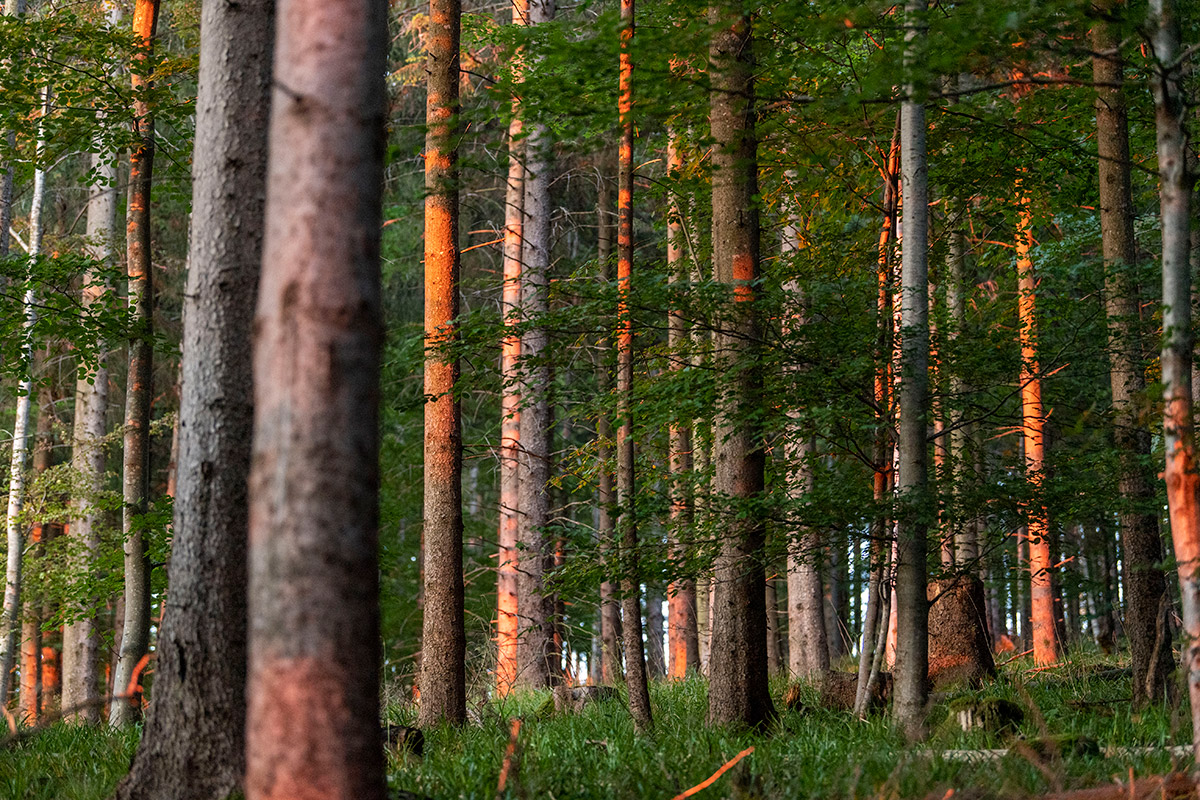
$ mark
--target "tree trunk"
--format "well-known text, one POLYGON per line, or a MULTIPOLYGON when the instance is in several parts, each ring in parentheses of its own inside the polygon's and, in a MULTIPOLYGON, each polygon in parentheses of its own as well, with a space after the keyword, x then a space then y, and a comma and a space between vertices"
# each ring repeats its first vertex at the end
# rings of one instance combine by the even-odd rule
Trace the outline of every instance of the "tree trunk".
MULTIPOLYGON (((32 281, 26 287, 23 301, 25 342, 22 346, 22 364, 18 387, 18 397, 13 427, 6 523, 7 545, 6 570, 2 612, 0 616, 0 708, 7 707, 20 630, 22 563, 24 548, 24 522, 19 518, 24 506, 26 477, 25 470, 29 452, 29 423, 31 408, 33 357, 32 329, 37 318, 37 300, 32 281)), ((40 255, 43 234, 42 209, 45 193, 46 172, 39 167, 35 171, 30 219, 29 256, 31 260, 40 255)), ((37 152, 39 159, 46 144, 40 119, 37 128, 37 152)), ((49 89, 43 91, 43 106, 49 105, 49 89)))
MULTIPOLYGON (((1120 37, 1106 21, 1097 22, 1092 30, 1094 79, 1097 86, 1096 110, 1102 244, 1106 273, 1106 304, 1114 416, 1114 436, 1121 455, 1120 488, 1123 506, 1119 515, 1125 565, 1126 629, 1129 636, 1133 671, 1133 696, 1135 707, 1164 697, 1174 665, 1168 636, 1158 636, 1159 608, 1166 598, 1166 582, 1160 565, 1163 557, 1157 512, 1153 508, 1153 486, 1145 468, 1151 451, 1151 433, 1138 422, 1138 405, 1146 390, 1137 322, 1139 306, 1138 288, 1132 274, 1136 259, 1131 190, 1131 171, 1126 104, 1123 89, 1124 63, 1120 53, 1120 37), (1153 674, 1152 685, 1145 682, 1153 674)), ((1108 3, 1107 13, 1115 12, 1117 2, 1108 3)))
MULTIPOLYGON (((897 634, 894 712, 909 741, 924 738, 928 657, 928 607, 926 591, 926 508, 928 496, 926 429, 929 408, 928 387, 929 330, 928 325, 928 180, 925 109, 914 85, 908 85, 902 109, 901 138, 902 191, 904 200, 901 296, 901 380, 899 402, 900 425, 898 442, 899 464, 897 490, 904 507, 898 516, 896 592, 897 608, 897 634)), ((906 59, 913 67, 914 50, 925 36, 924 23, 927 0, 908 0, 906 7, 906 59)))
POLYGON ((379 363, 382 341, 379 252, 388 34, 386 3, 364 0, 333 5, 302 0, 283 0, 279 3, 262 279, 255 325, 255 430, 250 487, 249 556, 249 656, 246 800, 384 800, 386 790, 379 723, 378 444, 379 363))
MULTIPOLYGON (((830 668, 830 661, 825 627, 824 602, 821 577, 817 564, 821 556, 819 532, 806 526, 798 539, 789 544, 788 561, 788 631, 789 672, 795 677, 810 678, 830 668)), ((812 439, 805 438, 797 445, 790 445, 789 464, 796 470, 788 491, 797 502, 811 491, 812 473, 810 458, 813 448, 812 439)))
MULTIPOLYGON (((715 280, 727 286, 735 302, 713 338, 717 370, 728 376, 729 385, 719 398, 714 434, 717 496, 740 512, 745 504, 760 502, 763 495, 765 454, 759 419, 763 404, 760 353, 760 328, 753 284, 759 277, 759 223, 757 205, 757 148, 755 124, 751 19, 734 6, 711 6, 708 19, 713 30, 709 56, 711 131, 713 140, 712 215, 713 268, 715 280)), ((708 715, 710 723, 759 727, 775 715, 767 680, 763 553, 766 528, 759 512, 737 513, 719 521, 723 534, 714 570, 715 587, 708 715)))
MULTIPOLYGON (((44 598, 26 590, 22 599, 20 681, 17 718, 23 719, 30 725, 36 725, 42 708, 41 659, 42 640, 41 633, 41 614, 44 598)), ((32 466, 35 475, 42 475, 51 464, 51 451, 53 444, 53 416, 54 400, 50 384, 43 379, 38 388, 38 413, 36 437, 33 449, 32 466)), ((28 557, 36 563, 44 559, 44 544, 52 526, 45 521, 32 524, 28 557)), ((39 353, 39 372, 49 359, 51 351, 48 346, 39 353)))
POLYGON ((619 424, 616 438, 618 526, 620 537, 622 603, 626 683, 635 731, 645 732, 653 725, 647 685, 647 667, 644 654, 641 617, 639 553, 635 483, 635 452, 633 434, 633 360, 634 338, 632 314, 633 229, 634 147, 632 46, 635 29, 634 0, 620 0, 619 109, 618 196, 617 259, 618 301, 617 318, 617 413, 619 424))
POLYGON ((891 361, 894 339, 892 238, 896 227, 899 197, 900 119, 898 114, 890 146, 886 168, 883 174, 883 199, 884 217, 878 241, 877 266, 875 368, 873 379, 873 394, 876 422, 873 453, 873 499, 877 511, 871 522, 868 550, 870 561, 868 596, 860 647, 855 713, 860 716, 865 714, 869 698, 867 687, 875 661, 877 639, 885 648, 890 629, 891 583, 887 576, 892 544, 892 524, 884 508, 894 492, 894 430, 891 361))
MULTIPOLYGON (((107 433, 107 411, 109 392, 108 355, 103 345, 92 374, 76 379, 75 406, 72 440, 72 469, 77 474, 82 494, 73 498, 69 533, 78 543, 79 557, 72 567, 76 574, 88 575, 94 567, 99 542, 98 527, 102 522, 96 508, 97 496, 103 491, 106 456, 103 441, 107 433)), ((94 606, 79 619, 65 626, 63 633, 62 676, 62 711, 65 720, 92 723, 99 722, 101 711, 97 687, 99 647, 94 606)), ((87 206, 87 252, 91 258, 107 267, 113 262, 116 239, 117 195, 117 169, 104 152, 92 154, 92 167, 97 179, 87 206)), ((110 289, 98 270, 91 269, 84 275, 81 301, 84 309, 102 301, 110 289)), ((110 4, 107 21, 110 27, 118 25, 120 12, 117 4, 110 4)))
POLYGON ((274 0, 257 0, 236 5, 207 1, 202 8, 202 42, 193 184, 194 211, 184 305, 184 336, 181 369, 173 535, 168 606, 159 632, 153 700, 131 771, 116 790, 115 800, 205 800, 241 791, 245 769, 246 661, 247 656, 246 549, 254 392, 252 363, 245 344, 253 339, 254 312, 261 269, 274 12, 274 0))
MULTIPOLYGON (((150 571, 144 538, 137 521, 148 510, 150 471, 149 427, 151 422, 153 309, 154 305, 150 209, 154 145, 154 120, 148 104, 140 97, 134 101, 134 133, 139 143, 131 155, 127 220, 127 258, 128 296, 132 334, 129 346, 123 445, 123 486, 122 531, 124 542, 124 621, 114 679, 114 694, 120 697, 110 705, 109 722, 113 725, 129 724, 140 717, 142 703, 139 664, 148 653, 150 629, 150 571)), ((153 47, 160 0, 136 0, 132 29, 145 51, 138 58, 142 69, 153 47)), ((135 92, 149 86, 148 77, 135 72, 132 81, 135 92)))
POLYGON ((1057 663, 1059 645, 1055 622, 1054 599, 1050 531, 1048 512, 1041 495, 1045 476, 1045 419, 1043 413, 1036 316, 1036 281, 1029 253, 1032 247, 1032 220, 1028 199, 1018 186, 1017 193, 1020 204, 1017 234, 1018 310, 1022 359, 1020 380, 1026 477, 1035 496, 1027 511, 1027 535, 1030 576, 1031 629, 1030 634, 1035 663, 1040 665, 1057 663))
MULTIPOLYGON (((499 483, 499 547, 497 577, 497 692, 500 697, 506 696, 518 680, 519 590, 519 474, 521 396, 519 392, 521 344, 520 335, 507 335, 502 342, 501 367, 501 417, 499 483)), ((524 195, 523 122, 519 113, 519 100, 513 98, 513 118, 509 125, 509 162, 505 201, 505 224, 503 250, 503 282, 501 306, 506 324, 515 325, 520 319, 524 195)), ((513 0, 512 24, 525 25, 528 5, 524 0, 513 0)))
MULTIPOLYGON (((969 389, 957 370, 952 370, 950 378, 951 399, 949 445, 949 468, 947 476, 947 492, 961 496, 969 486, 974 486, 977 480, 970 446, 974 439, 974 423, 967 423, 964 418, 963 403, 969 389)), ((951 322, 947 338, 954 343, 966 328, 966 256, 967 246, 962 217, 965 211, 957 204, 948 211, 947 220, 949 226, 947 264, 949 275, 946 283, 947 305, 951 322)), ((954 544, 954 560, 961 571, 976 575, 980 574, 980 550, 974 518, 963 519, 960 502, 951 502, 952 510, 949 521, 954 544)))
MULTIPOLYGON (((670 426, 669 470, 672 476, 669 547, 673 562, 678 565, 686 560, 694 522, 692 436, 691 420, 676 419, 670 426)), ((668 629, 669 673, 671 678, 683 679, 689 671, 699 669, 699 650, 696 611, 696 584, 691 576, 674 579, 668 588, 668 629)), ((685 252, 689 217, 677 193, 672 193, 668 212, 667 245, 667 263, 670 280, 681 285, 688 277, 685 252)), ((681 372, 686 365, 690 341, 689 326, 686 316, 676 308, 669 315, 668 342, 672 372, 681 372)), ((679 137, 675 128, 668 128, 668 171, 677 178, 684 165, 679 137)))
MULTIPOLYGON (((602 550, 610 554, 616 550, 616 531, 614 514, 615 488, 611 467, 613 434, 611 420, 602 413, 597 420, 597 460, 600 466, 597 490, 597 534, 602 550)), ((601 585, 600 619, 601 627, 603 682, 609 686, 624 680, 621 642, 623 637, 622 621, 616 581, 604 580, 601 585)), ((605 285, 611 281, 613 272, 611 260, 615 239, 610 154, 606 148, 598 160, 600 175, 598 191, 598 258, 601 280, 605 285)), ((596 370, 599 396, 606 396, 612 391, 612 378, 606 355, 609 349, 607 337, 602 335, 597 342, 596 370)))
POLYGON ((460 374, 458 358, 442 349, 456 342, 459 309, 458 178, 457 166, 460 0, 430 0, 430 25, 428 33, 425 176, 425 325, 426 349, 424 394, 432 400, 425 403, 424 481, 425 605, 423 617, 421 695, 418 724, 424 728, 443 721, 459 726, 466 720, 464 580, 463 575, 462 456, 461 409, 453 390, 460 374))
MULTIPOLYGON (((15 172, 12 164, 0 165, 0 260, 7 258, 10 250, 10 234, 15 172)), ((25 0, 4 0, 3 13, 7 16, 20 16, 24 14, 26 6, 25 0)), ((10 130, 3 133, 10 153, 15 149, 16 139, 15 131, 10 130)), ((0 277, 0 289, 5 285, 5 280, 0 277)))
POLYGON ((1192 350, 1189 259, 1190 202, 1194 178, 1187 166, 1183 65, 1180 61, 1180 9, 1177 0, 1151 0, 1148 19, 1154 61, 1152 81, 1156 111, 1156 129, 1162 236, 1163 316, 1162 378, 1164 386, 1165 479, 1173 545, 1178 568, 1185 639, 1184 670, 1187 675, 1196 755, 1200 759, 1200 473, 1197 469, 1190 377, 1192 350))
MULTIPOLYGON (((521 356, 524 363, 521 390, 524 403, 521 416, 520 537, 526 555, 520 570, 518 605, 520 609, 519 683, 536 689, 549 686, 557 671, 553 656, 553 600, 545 591, 544 571, 552 554, 544 530, 549 521, 549 494, 546 490, 550 472, 551 408, 547 392, 550 382, 548 333, 541 319, 548 311, 551 228, 550 181, 552 169, 552 143, 547 126, 541 122, 527 123, 524 217, 524 262, 522 294, 523 320, 534 322, 522 336, 521 356)), ((554 19, 554 0, 531 0, 528 18, 530 26, 554 19)))

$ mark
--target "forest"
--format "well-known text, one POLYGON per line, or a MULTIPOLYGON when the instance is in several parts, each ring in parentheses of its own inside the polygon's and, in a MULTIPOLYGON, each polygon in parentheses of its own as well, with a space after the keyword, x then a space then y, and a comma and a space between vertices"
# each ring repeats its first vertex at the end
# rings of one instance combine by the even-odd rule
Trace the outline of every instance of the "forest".
POLYGON ((0 640, 0 797, 16 800, 418 800, 422 798, 1180 798, 1200 796, 1200 472, 1195 439, 1200 252, 1200 6, 1188 0, 997 0, 873 2, 705 0, 325 0, 4 0, 0 24, 0 443, 9 460, 0 640))

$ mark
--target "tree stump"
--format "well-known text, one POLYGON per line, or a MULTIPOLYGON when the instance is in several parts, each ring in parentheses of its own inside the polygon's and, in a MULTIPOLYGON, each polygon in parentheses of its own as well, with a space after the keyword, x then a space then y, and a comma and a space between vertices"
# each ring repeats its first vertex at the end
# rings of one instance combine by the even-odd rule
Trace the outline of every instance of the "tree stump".
POLYGON ((987 630, 983 583, 973 576, 957 576, 931 582, 926 590, 930 601, 929 618, 929 682, 934 689, 941 689, 954 685, 979 686, 985 678, 992 678, 997 674, 987 630))

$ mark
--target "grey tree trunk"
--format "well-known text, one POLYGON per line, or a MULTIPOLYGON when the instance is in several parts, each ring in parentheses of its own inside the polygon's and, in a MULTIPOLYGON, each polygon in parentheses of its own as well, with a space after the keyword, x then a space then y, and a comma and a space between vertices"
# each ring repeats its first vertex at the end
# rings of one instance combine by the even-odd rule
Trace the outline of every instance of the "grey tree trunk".
MULTIPOLYGON (((929 408, 928 387, 928 172, 926 160, 926 127, 924 102, 914 95, 915 85, 908 85, 902 108, 901 138, 902 192, 904 202, 901 295, 901 357, 898 493, 902 508, 897 521, 897 635, 894 714, 909 740, 923 739, 926 733, 925 710, 927 696, 928 614, 926 591, 926 528, 924 508, 928 500, 926 428, 929 408)), ((924 34, 925 0, 908 0, 905 11, 906 57, 913 68, 913 54, 924 34)))
POLYGON ((245 768, 245 693, 247 649, 246 558, 253 409, 253 369, 246 343, 251 341, 262 256, 272 49, 275 0, 252 0, 234 5, 210 0, 202 5, 200 69, 193 181, 193 218, 184 304, 184 330, 169 601, 159 634, 153 701, 129 774, 116 789, 116 800, 206 800, 240 792, 245 768))
POLYGON ((386 788, 379 722, 378 442, 379 368, 383 337, 380 283, 381 196, 386 117, 387 4, 379 0, 352 0, 335 4, 280 0, 276 30, 263 265, 255 324, 254 375, 255 421, 249 499, 249 671, 247 687, 247 800, 384 800, 386 788))
MULTIPOLYGON (((730 381, 719 400, 713 435, 716 469, 715 492, 725 510, 760 500, 764 491, 765 451, 758 419, 763 403, 759 353, 760 325, 753 283, 759 276, 759 221, 757 207, 757 144, 755 130, 752 23, 739 4, 710 6, 709 19, 713 32, 709 55, 711 126, 713 149, 712 229, 714 277, 730 292, 733 307, 714 336, 715 366, 730 381)), ((765 525, 759 515, 741 513, 718 521, 724 533, 714 569, 713 625, 710 664, 709 721, 714 724, 759 727, 775 715, 768 689, 763 559, 765 525)))
MULTIPOLYGON (((789 671, 794 677, 807 678, 829 669, 830 660, 825 627, 824 597, 818 561, 821 557, 820 537, 817 531, 805 528, 798 539, 790 544, 788 555, 788 633, 789 671)), ((812 440, 806 438, 801 441, 798 447, 793 447, 790 462, 796 472, 789 489, 797 499, 811 490, 812 472, 809 460, 812 450, 812 440)))
POLYGON ((1152 85, 1155 103, 1162 242, 1163 319, 1162 376, 1164 390, 1165 479, 1172 537, 1178 570, 1185 645, 1182 662, 1188 685, 1195 752, 1200 758, 1200 476, 1198 472, 1190 380, 1192 347, 1189 256, 1192 190, 1196 176, 1189 174, 1180 22, 1181 10, 1177 0, 1150 0, 1147 26, 1150 32, 1153 57, 1152 85))

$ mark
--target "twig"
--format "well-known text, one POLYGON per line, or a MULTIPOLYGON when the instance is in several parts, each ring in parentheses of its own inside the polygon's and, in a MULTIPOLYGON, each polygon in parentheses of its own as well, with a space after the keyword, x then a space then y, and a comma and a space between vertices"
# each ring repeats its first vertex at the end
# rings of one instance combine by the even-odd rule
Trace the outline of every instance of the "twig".
POLYGON ((1018 659, 1033 653, 1032 648, 1023 652, 1017 654, 1008 659, 997 666, 1004 666, 1018 659))
POLYGON ((510 772, 514 761, 521 723, 520 717, 514 717, 511 721, 510 735, 498 780, 496 800, 502 800, 510 772))
POLYGON ((681 793, 675 796, 672 800, 684 800, 710 786, 726 772, 746 756, 754 752, 754 745, 739 753, 714 772, 714 774, 704 781, 681 793))

